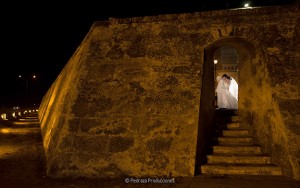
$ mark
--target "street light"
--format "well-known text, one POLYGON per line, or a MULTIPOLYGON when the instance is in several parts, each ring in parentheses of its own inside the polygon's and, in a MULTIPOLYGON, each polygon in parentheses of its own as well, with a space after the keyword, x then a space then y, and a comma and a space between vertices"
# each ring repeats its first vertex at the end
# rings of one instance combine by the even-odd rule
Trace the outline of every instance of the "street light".
POLYGON ((37 78, 37 76, 36 75, 32 75, 29 77, 21 75, 18 76, 20 79, 24 77, 25 80, 26 78, 26 99, 25 99, 28 104, 29 96, 29 80, 32 79, 33 79, 33 80, 37 78))

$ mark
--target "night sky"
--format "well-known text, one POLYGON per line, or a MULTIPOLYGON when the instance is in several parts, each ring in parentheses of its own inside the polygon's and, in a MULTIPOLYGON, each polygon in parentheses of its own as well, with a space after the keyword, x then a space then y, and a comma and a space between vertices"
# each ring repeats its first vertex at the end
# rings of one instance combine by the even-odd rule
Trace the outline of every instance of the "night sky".
POLYGON ((138 1, 126 0, 120 1, 112 0, 105 2, 104 0, 84 1, 61 1, 58 4, 53 1, 16 1, 2 2, 0 7, 1 11, 1 78, 0 107, 15 105, 21 105, 27 96, 29 101, 33 103, 39 103, 46 92, 82 41, 92 25, 94 21, 106 20, 110 17, 124 17, 147 16, 165 14, 193 12, 237 8, 241 8, 245 2, 249 2, 253 6, 286 5, 295 3, 299 0, 254 0, 250 1, 226 0, 142 0, 138 1), (37 77, 34 81, 30 78, 34 73, 37 77), (18 75, 24 75, 20 79, 18 75), (28 88, 26 84, 28 80, 28 88))

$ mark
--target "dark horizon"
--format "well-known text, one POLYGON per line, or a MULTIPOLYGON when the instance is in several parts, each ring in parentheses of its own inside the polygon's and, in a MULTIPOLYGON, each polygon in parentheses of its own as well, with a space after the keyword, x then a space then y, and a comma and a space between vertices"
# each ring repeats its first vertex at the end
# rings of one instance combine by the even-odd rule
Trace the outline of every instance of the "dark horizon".
MULTIPOLYGON (((8 10, 9 14, 2 12, 1 19, 3 24, 2 43, 5 51, 2 51, 1 78, 1 83, 0 106, 17 105, 27 102, 32 103, 39 103, 47 91, 80 44, 95 21, 107 20, 111 17, 120 18, 146 16, 152 16, 164 14, 186 13, 238 8, 243 8, 243 4, 250 1, 226 0, 213 1, 211 0, 188 0, 184 1, 178 0, 170 0, 160 1, 156 0, 137 2, 129 0, 125 2, 111 1, 107 4, 98 3, 85 1, 84 3, 74 2, 70 4, 63 5, 55 3, 47 3, 41 4, 24 2, 20 3, 16 6, 14 2, 2 7, 8 10), (33 80, 30 77, 35 74, 37 78, 33 80), (20 79, 19 75, 24 75, 20 79)), ((263 2, 256 0, 251 0, 249 6, 256 7, 261 6, 284 5, 294 4, 300 2, 297 0, 267 0, 263 2)))

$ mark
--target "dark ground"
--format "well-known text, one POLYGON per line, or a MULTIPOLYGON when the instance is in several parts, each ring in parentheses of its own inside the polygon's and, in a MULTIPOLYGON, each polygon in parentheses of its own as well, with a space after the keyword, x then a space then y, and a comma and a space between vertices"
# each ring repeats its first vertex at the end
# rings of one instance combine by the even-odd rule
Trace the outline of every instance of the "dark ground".
POLYGON ((268 177, 250 177, 246 176, 234 177, 209 177, 201 176, 186 178, 175 178, 175 183, 165 184, 152 184, 148 183, 144 184, 125 183, 125 178, 113 179, 92 180, 90 179, 53 179, 46 176, 46 166, 41 134, 38 124, 27 124, 17 125, 12 122, 8 123, 0 120, 0 188, 66 188, 70 187, 79 188, 96 188, 103 187, 108 188, 131 187, 158 187, 162 188, 167 187, 182 187, 221 188, 230 188, 234 187, 243 188, 300 188, 300 182, 287 179, 283 177, 274 178, 268 177))

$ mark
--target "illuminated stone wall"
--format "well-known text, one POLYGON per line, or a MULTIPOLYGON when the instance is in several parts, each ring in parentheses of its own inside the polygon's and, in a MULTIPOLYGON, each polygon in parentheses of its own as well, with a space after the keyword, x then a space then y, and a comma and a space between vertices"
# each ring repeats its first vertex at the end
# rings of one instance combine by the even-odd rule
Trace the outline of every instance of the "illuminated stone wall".
POLYGON ((258 9, 228 10, 189 14, 167 15, 140 18, 112 19, 105 22, 95 22, 81 44, 45 96, 39 111, 46 155, 48 175, 54 177, 75 176, 94 177, 129 177, 193 176, 202 161, 195 156, 202 156, 207 144, 207 132, 213 121, 213 87, 207 87, 214 84, 212 51, 221 45, 228 45, 239 49, 239 71, 240 96, 239 107, 243 122, 252 126, 266 152, 271 154, 275 162, 283 167, 285 174, 296 179, 300 179, 300 147, 295 143, 300 143, 299 117, 299 111, 296 107, 299 102, 299 77, 296 73, 296 67, 299 63, 299 7, 266 7, 258 9))

